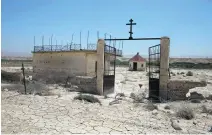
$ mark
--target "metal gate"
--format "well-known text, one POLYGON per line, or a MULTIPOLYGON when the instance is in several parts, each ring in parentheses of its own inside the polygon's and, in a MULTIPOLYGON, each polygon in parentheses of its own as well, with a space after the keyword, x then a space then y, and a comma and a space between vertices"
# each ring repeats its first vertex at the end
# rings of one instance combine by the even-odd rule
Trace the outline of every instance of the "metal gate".
POLYGON ((104 72, 103 89, 104 95, 106 95, 110 93, 113 93, 114 92, 115 82, 115 74, 116 58, 116 48, 105 44, 104 53, 104 72))
POLYGON ((155 100, 159 100, 159 89, 160 73, 160 44, 158 45, 154 45, 156 46, 149 47, 149 98, 155 100))

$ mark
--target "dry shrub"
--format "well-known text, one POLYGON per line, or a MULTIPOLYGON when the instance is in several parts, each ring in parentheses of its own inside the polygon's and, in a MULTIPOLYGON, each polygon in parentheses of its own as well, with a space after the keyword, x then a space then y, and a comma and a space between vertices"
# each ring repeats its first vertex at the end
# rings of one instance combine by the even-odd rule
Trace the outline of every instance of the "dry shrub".
POLYGON ((186 74, 183 72, 179 73, 182 74, 186 74))
POLYGON ((132 98, 134 103, 143 103, 145 98, 145 93, 140 93, 134 94, 136 93, 131 93, 130 96, 130 98, 132 98))
POLYGON ((119 83, 126 84, 126 81, 124 80, 119 83))
POLYGON ((117 93, 115 97, 115 98, 118 97, 125 97, 125 94, 123 93, 117 93))
POLYGON ((130 93, 130 98, 134 99, 136 95, 134 94, 136 93, 130 93))
POLYGON ((2 81, 11 82, 16 82, 16 83, 20 81, 20 73, 14 73, 8 72, 1 70, 1 77, 2 81))
POLYGON ((109 97, 106 95, 104 95, 104 99, 107 99, 109 97))
MULTIPOLYGON (((26 93, 30 94, 43 96, 48 95, 49 91, 48 87, 46 86, 47 85, 40 82, 32 81, 28 81, 30 82, 26 83, 26 93)), ((21 84, 12 84, 14 85, 6 86, 6 88, 7 88, 11 91, 16 91, 21 94, 25 94, 25 90, 23 85, 21 84)))
POLYGON ((145 108, 148 110, 152 111, 156 109, 157 110, 158 109, 157 105, 152 104, 154 103, 149 102, 146 106, 145 104, 145 108))
POLYGON ((169 73, 173 76, 175 76, 177 75, 173 72, 171 72, 169 73))
POLYGON ((204 113, 211 114, 212 116, 212 109, 208 109, 204 104, 202 107, 202 113, 204 113))
POLYGON ((114 99, 116 100, 111 101, 109 104, 109 105, 120 104, 121 103, 120 100, 114 99))
POLYGON ((167 105, 163 108, 169 110, 170 110, 170 106, 167 105))
POLYGON ((201 80, 201 82, 205 87, 207 84, 206 80, 201 80))
POLYGON ((74 97, 74 100, 82 100, 92 103, 99 103, 101 106, 101 104, 100 100, 92 95, 82 94, 77 95, 79 96, 74 97))
POLYGON ((186 73, 186 76, 193 76, 193 72, 189 71, 186 73))
POLYGON ((152 74, 153 73, 149 72, 145 75, 147 76, 151 76, 152 74))
POLYGON ((211 126, 208 132, 212 132, 212 126, 211 126))
MULTIPOLYGON (((50 91, 46 85, 40 82, 33 81, 31 82, 26 85, 27 91, 28 93, 36 95, 45 96, 52 96, 53 95, 50 91)), ((23 87, 21 90, 22 91, 24 91, 23 87)))
POLYGON ((67 77, 72 78, 75 76, 72 74, 67 74, 67 73, 63 71, 59 72, 53 71, 47 71, 44 73, 45 72, 41 73, 35 73, 33 76, 33 78, 34 80, 44 82, 48 84, 58 84, 60 83, 65 84, 67 80, 67 77))
POLYGON ((194 118, 194 113, 192 109, 188 106, 183 106, 180 108, 179 109, 176 113, 176 116, 187 120, 190 120, 194 118))
POLYGON ((191 103, 200 103, 202 102, 198 99, 191 99, 191 103))

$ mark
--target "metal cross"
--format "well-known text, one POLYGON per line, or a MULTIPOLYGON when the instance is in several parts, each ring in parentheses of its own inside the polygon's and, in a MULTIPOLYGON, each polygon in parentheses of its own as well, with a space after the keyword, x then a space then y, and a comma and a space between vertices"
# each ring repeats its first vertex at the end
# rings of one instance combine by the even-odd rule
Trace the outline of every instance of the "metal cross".
POLYGON ((129 39, 133 39, 132 34, 133 34, 132 29, 132 25, 136 25, 136 23, 131 23, 134 21, 131 19, 128 21, 131 22, 126 24, 126 25, 130 25, 130 32, 129 30, 130 35, 129 39))

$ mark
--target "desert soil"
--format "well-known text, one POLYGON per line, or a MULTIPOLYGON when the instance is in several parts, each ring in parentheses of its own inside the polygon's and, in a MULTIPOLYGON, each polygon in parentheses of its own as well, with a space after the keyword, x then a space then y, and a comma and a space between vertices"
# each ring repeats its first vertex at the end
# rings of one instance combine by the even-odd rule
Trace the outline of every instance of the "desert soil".
MULTIPOLYGON (((181 134, 183 133, 190 134, 194 133, 197 134, 202 133, 209 134, 208 131, 212 125, 212 115, 201 112, 201 106, 204 105, 212 109, 212 101, 201 101, 201 103, 191 103, 187 101, 178 101, 166 103, 157 103, 158 110, 151 111, 145 108, 147 104, 146 102, 142 103, 133 103, 132 99, 129 96, 131 92, 137 93, 142 92, 148 93, 148 76, 146 76, 147 72, 133 72, 127 71, 127 68, 121 68, 117 67, 115 87, 115 93, 123 92, 126 96, 119 104, 109 105, 109 102, 113 101, 115 94, 110 94, 108 98, 105 98, 101 96, 97 96, 102 103, 102 105, 95 103, 94 104, 81 101, 73 100, 73 99, 77 94, 77 92, 69 92, 64 88, 57 85, 52 85, 48 86, 53 94, 49 96, 29 95, 24 95, 17 92, 19 90, 2 89, 7 85, 2 83, 1 100, 2 130, 1 134, 19 134, 17 133, 28 134, 30 133, 35 134, 45 133, 52 134, 101 134, 99 133, 108 134, 133 134, 158 133, 162 134, 169 133, 181 134), (188 105, 194 110, 195 118, 191 120, 186 120, 176 117, 175 112, 183 105, 188 105), (175 119, 182 130, 175 130, 171 125, 170 119, 175 119), (165 110, 163 106, 170 105, 171 110, 165 110), (143 84, 140 89, 139 84, 143 84)), ((192 70, 195 76, 191 77, 184 76, 180 74, 178 76, 177 72, 187 72, 187 70, 176 69, 171 71, 176 73, 176 76, 173 76, 172 79, 185 79, 204 80, 209 83, 206 88, 212 90, 212 71, 208 70, 192 70)), ((5 70, 12 72, 18 72, 21 70, 14 68, 5 68, 5 70)))

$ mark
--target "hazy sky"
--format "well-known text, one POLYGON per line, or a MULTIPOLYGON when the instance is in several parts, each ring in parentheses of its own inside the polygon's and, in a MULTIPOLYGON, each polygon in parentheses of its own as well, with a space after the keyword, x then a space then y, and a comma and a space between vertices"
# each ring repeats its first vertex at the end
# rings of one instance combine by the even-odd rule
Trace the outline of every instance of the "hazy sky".
MULTIPOLYGON (((169 36, 171 40, 170 49, 170 56, 212 56, 212 0, 2 0, 2 51, 7 52, 23 52, 28 53, 32 51, 34 42, 33 39, 36 35, 36 45, 41 45, 42 41, 42 35, 45 35, 45 44, 49 45, 49 39, 53 33, 53 43, 61 44, 65 45, 67 42, 71 42, 72 35, 74 32, 74 42, 79 44, 79 34, 82 30, 82 42, 84 47, 86 46, 88 29, 90 32, 89 43, 97 43, 97 31, 100 31, 100 37, 104 38, 104 33, 108 33, 117 38, 129 38, 129 26, 124 25, 132 18, 137 24, 137 25, 133 27, 133 37, 154 37, 169 36)), ((160 41, 124 41, 124 54, 134 54, 138 52, 145 55, 148 53, 148 47, 158 44, 160 41)), ((119 44, 117 41, 116 45, 119 49, 119 44)))

